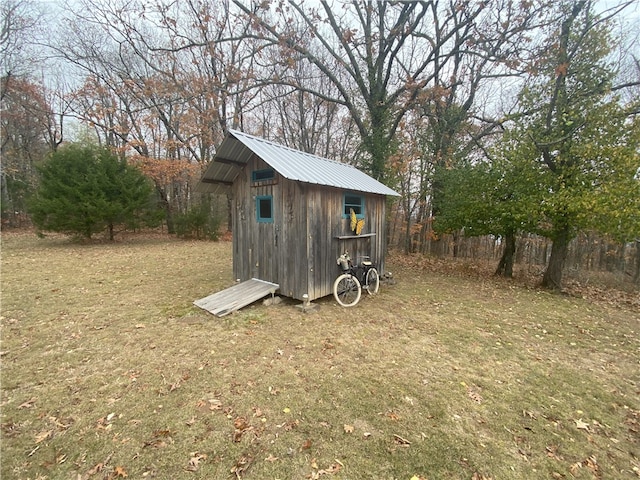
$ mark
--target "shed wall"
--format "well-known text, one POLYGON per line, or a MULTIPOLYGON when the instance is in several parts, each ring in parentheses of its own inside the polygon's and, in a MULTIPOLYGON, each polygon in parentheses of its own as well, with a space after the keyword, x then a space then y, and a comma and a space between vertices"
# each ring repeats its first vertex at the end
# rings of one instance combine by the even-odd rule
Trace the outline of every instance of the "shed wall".
POLYGON ((384 270, 385 236, 385 211, 386 201, 383 195, 357 193, 365 198, 365 225, 362 236, 356 237, 350 232, 350 220, 342 214, 345 191, 337 188, 309 184, 287 180, 276 173, 274 180, 252 184, 252 172, 270 167, 254 154, 232 186, 233 256, 234 277, 241 280, 255 278, 279 284, 282 295, 301 300, 305 292, 312 300, 331 294, 333 283, 339 272, 336 262, 337 257, 347 249, 354 261, 367 254, 378 263, 380 272, 384 270), (274 223, 257 223, 256 196, 272 195, 274 223), (375 236, 365 236, 373 232, 375 236))

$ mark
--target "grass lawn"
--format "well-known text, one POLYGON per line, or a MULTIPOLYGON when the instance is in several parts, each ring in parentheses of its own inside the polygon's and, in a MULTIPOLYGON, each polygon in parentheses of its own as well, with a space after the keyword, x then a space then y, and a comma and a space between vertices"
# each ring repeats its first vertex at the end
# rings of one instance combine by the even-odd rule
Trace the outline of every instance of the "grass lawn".
POLYGON ((271 307, 258 303, 219 319, 192 306, 192 301, 231 285, 231 244, 181 241, 158 236, 133 237, 113 244, 75 244, 55 235, 41 240, 30 234, 2 233, 1 390, 1 479, 10 479, 292 479, 634 479, 640 478, 640 313, 634 308, 549 293, 510 282, 409 268, 405 258, 391 256, 387 265, 398 281, 351 309, 340 308, 331 296, 318 301, 319 311, 305 314, 290 300, 271 307))

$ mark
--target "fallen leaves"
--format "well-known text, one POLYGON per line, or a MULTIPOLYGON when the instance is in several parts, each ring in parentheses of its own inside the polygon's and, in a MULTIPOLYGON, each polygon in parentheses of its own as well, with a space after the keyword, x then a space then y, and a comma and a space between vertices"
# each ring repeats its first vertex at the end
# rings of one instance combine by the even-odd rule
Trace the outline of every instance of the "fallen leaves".
MULTIPOLYGON (((32 450, 29 456, 33 455, 39 447, 39 444, 51 439, 57 434, 68 430, 74 422, 73 418, 65 419, 60 419, 54 416, 40 416, 46 420, 46 427, 47 427, 35 434, 35 440, 36 448, 32 450)), ((9 428, 7 424, 3 424, 3 433, 9 428)))
POLYGON ((251 465, 253 461, 253 457, 246 455, 242 455, 236 462, 234 466, 230 469, 231 473, 235 474, 236 478, 240 479, 242 475, 251 465))
POLYGON ((217 398, 210 398, 206 400, 201 398, 196 404, 196 408, 203 413, 208 412, 219 411, 223 411, 223 405, 221 401, 217 398))
POLYGON ((101 462, 97 464, 87 472, 87 476, 91 476, 95 475, 103 470, 105 463, 103 462, 101 462))
POLYGON ((166 447, 168 442, 173 443, 172 435, 170 430, 166 429, 158 430, 153 432, 151 440, 144 442, 143 447, 162 448, 166 447))
POLYGON ((86 475, 82 478, 88 478, 103 472, 108 466, 114 454, 112 451, 102 462, 97 463, 94 467, 87 471, 86 475))
POLYGON ((577 462, 571 465, 570 471, 573 476, 576 476, 578 472, 581 468, 588 468, 594 476, 599 477, 599 468, 596 457, 592 455, 581 462, 577 462))
POLYGON ((169 393, 173 392, 181 387, 183 382, 187 381, 191 378, 191 374, 188 372, 184 372, 179 378, 172 382, 168 382, 163 375, 163 379, 164 383, 169 385, 168 389, 168 393, 169 393))
POLYGON ((545 449, 547 456, 547 457, 552 458, 556 460, 561 460, 561 459, 558 455, 558 446, 556 445, 550 445, 545 448, 545 449))
POLYGON ((482 403, 483 399, 479 392, 475 389, 471 387, 467 387, 467 394, 470 399, 479 404, 482 403))
POLYGON ((318 480, 321 476, 328 475, 334 475, 340 471, 345 465, 338 459, 334 459, 334 463, 328 467, 324 468, 319 468, 316 458, 311 459, 311 466, 313 470, 306 478, 312 480, 318 480))
POLYGON ((394 443, 397 445, 405 447, 409 447, 411 444, 411 442, 405 438, 401 437, 400 435, 395 434, 393 435, 394 443))
POLYGON ((192 452, 186 470, 192 472, 196 472, 199 468, 201 463, 207 459, 207 454, 202 454, 198 452, 192 452))
POLYGON ((233 442, 235 443, 239 443, 244 433, 248 431, 254 429, 245 417, 236 417, 234 421, 234 425, 233 442))
POLYGON ((593 285, 582 284, 576 280, 568 279, 563 290, 569 294, 575 297, 588 299, 595 302, 618 308, 636 308, 640 306, 640 297, 633 290, 627 291, 619 289, 593 285))
POLYGON ((13 422, 2 423, 1 426, 2 435, 5 439, 14 437, 20 433, 21 429, 21 425, 17 423, 13 422))
POLYGON ((465 388, 467 392, 467 396, 472 400, 477 403, 482 403, 483 399, 480 393, 481 390, 480 387, 467 385, 465 382, 460 382, 463 387, 465 387, 465 388))
POLYGON ((36 434, 35 439, 35 443, 38 444, 53 437, 53 430, 46 430, 36 434))
POLYGON ((492 480, 492 478, 483 474, 475 471, 471 478, 471 480, 492 480))
POLYGON ((588 432, 590 431, 589 426, 590 428, 590 425, 582 420, 582 418, 575 420, 576 428, 579 429, 584 430, 588 432))
POLYGON ((286 431, 290 431, 294 429, 299 425, 300 421, 297 419, 293 420, 291 420, 275 426, 280 429, 281 428, 285 430, 286 431))
POLYGON ((111 413, 107 415, 107 416, 99 418, 97 422, 96 423, 96 429, 99 430, 104 430, 109 431, 112 427, 112 423, 115 417, 116 417, 115 413, 111 413))
POLYGON ((322 352, 324 353, 325 351, 335 349, 335 345, 332 343, 331 343, 330 339, 324 339, 322 342, 322 352))
POLYGON ((34 397, 24 402, 20 405, 19 404, 18 409, 28 409, 32 408, 37 400, 37 397, 34 397))
POLYGON ((388 411, 386 414, 387 417, 393 421, 399 421, 400 419, 400 417, 396 412, 392 411, 388 411))
POLYGON ((628 429, 634 436, 640 434, 640 411, 632 409, 630 408, 624 423, 627 425, 628 429))
POLYGON ((125 469, 121 466, 116 466, 114 472, 115 478, 124 478, 128 477, 128 475, 125 469))
POLYGON ((278 389, 274 387, 270 386, 269 385, 268 390, 269 394, 275 396, 279 394, 280 393, 278 389))

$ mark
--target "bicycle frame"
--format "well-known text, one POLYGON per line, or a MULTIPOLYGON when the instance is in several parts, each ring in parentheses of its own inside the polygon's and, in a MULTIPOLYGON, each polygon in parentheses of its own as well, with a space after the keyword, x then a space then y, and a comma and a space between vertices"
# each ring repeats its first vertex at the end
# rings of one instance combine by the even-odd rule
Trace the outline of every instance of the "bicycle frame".
POLYGON ((371 261, 369 256, 363 256, 358 258, 366 259, 359 264, 355 264, 352 262, 348 252, 346 252, 340 256, 337 262, 340 266, 343 274, 348 273, 356 277, 360 281, 362 285, 365 285, 366 277, 367 272, 377 266, 371 261))
POLYGON ((342 271, 334 283, 334 296, 340 305, 347 307, 353 306, 359 302, 361 295, 361 290, 364 288, 370 296, 378 293, 379 283, 379 274, 374 263, 370 261, 370 257, 367 256, 359 257, 363 259, 360 264, 353 264, 347 251, 337 259, 337 263, 342 271))

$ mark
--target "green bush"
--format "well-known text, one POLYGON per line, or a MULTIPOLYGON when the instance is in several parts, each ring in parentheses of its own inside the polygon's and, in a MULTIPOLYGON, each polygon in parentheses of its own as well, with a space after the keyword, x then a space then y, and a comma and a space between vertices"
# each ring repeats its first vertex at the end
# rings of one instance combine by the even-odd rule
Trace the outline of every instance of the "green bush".
POLYGON ((107 149, 93 145, 71 144, 56 151, 39 168, 40 184, 29 204, 29 209, 33 222, 39 229, 58 232, 90 238, 94 234, 108 230, 110 239, 113 240, 115 225, 142 225, 146 218, 156 218, 152 184, 138 169, 128 164, 107 149))
POLYGON ((203 203, 193 207, 186 212, 175 216, 174 219, 175 230, 178 237, 185 238, 190 238, 214 240, 218 240, 220 233, 220 226, 221 222, 219 218, 211 214, 209 203, 203 203))

